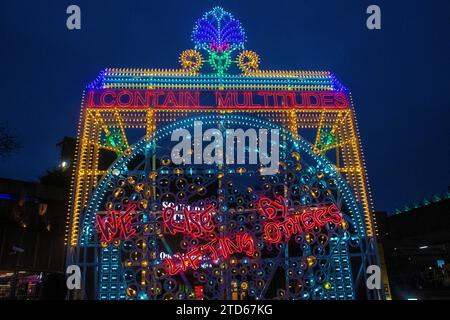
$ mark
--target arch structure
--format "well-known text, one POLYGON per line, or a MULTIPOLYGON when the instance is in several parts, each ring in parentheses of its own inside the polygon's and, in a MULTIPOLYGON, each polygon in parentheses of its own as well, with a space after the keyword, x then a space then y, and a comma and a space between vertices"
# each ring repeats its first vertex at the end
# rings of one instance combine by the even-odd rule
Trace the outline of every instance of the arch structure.
POLYGON ((83 93, 71 202, 67 222, 67 264, 81 266, 82 289, 71 293, 70 298, 111 300, 204 299, 253 300, 260 299, 383 299, 383 290, 369 290, 366 285, 368 266, 378 263, 370 193, 351 95, 332 73, 325 71, 291 71, 261 70, 259 55, 244 48, 246 37, 239 21, 220 7, 215 7, 196 22, 192 36, 194 48, 183 51, 180 57, 180 69, 104 69, 83 93))

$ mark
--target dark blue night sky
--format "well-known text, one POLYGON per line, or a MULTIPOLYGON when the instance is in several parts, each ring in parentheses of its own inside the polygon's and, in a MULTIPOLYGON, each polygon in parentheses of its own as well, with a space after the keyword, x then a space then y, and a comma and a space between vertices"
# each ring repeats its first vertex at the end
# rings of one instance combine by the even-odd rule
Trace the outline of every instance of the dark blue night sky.
POLYGON ((6 122, 22 141, 23 149, 0 163, 0 176, 24 180, 35 180, 49 168, 57 165, 58 151, 55 145, 64 136, 75 136, 83 87, 96 77, 99 71, 107 67, 177 68, 180 51, 192 47, 190 37, 194 21, 214 6, 221 5, 243 23, 248 39, 246 48, 260 53, 262 69, 330 70, 351 90, 356 104, 357 116, 376 209, 392 211, 396 208, 445 191, 450 183, 450 154, 448 149, 450 104, 450 0, 392 1, 339 0, 331 1, 304 0, 286 1, 239 0, 219 1, 196 0, 184 1, 165 0, 161 1, 98 1, 8 1, 2 0, 0 7, 1 122, 6 122), (382 9, 382 30, 372 32, 366 28, 366 7, 377 3, 382 9), (66 30, 66 7, 71 4, 80 5, 82 13, 82 31, 66 30))

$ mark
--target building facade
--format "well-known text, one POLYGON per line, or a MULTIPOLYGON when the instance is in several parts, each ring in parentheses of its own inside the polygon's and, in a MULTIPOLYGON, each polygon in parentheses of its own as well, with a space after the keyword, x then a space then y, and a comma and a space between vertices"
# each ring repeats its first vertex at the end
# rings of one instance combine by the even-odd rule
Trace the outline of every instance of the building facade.
POLYGON ((58 277, 64 281, 63 275, 65 262, 64 233, 65 213, 67 206, 67 189, 63 189, 36 183, 5 179, 0 179, 0 209, 1 215, 0 222, 0 299, 37 299, 42 297, 45 283, 48 277, 58 277))
POLYGON ((392 298, 401 300, 414 299, 424 300, 449 299, 450 293, 450 192, 448 191, 442 194, 437 195, 413 205, 404 207, 391 214, 384 212, 376 212, 378 235, 378 239, 384 252, 384 258, 392 294, 392 298))

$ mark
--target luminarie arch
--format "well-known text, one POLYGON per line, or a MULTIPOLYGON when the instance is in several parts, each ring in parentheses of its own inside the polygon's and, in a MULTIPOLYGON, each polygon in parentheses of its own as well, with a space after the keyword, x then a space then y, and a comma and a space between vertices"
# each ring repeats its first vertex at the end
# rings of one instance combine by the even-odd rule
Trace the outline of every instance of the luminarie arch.
POLYGON ((82 270, 83 298, 98 299, 377 299, 384 297, 382 290, 366 290, 366 266, 377 263, 370 194, 351 94, 330 71, 284 71, 260 69, 260 58, 256 53, 245 49, 246 37, 240 22, 218 6, 197 21, 192 36, 195 48, 184 51, 180 57, 181 69, 104 69, 83 94, 72 197, 67 224, 67 264, 79 264, 82 270), (203 121, 205 129, 280 129, 280 165, 276 175, 260 175, 261 164, 175 165, 171 160, 171 133, 178 128, 192 129, 194 121, 203 121))

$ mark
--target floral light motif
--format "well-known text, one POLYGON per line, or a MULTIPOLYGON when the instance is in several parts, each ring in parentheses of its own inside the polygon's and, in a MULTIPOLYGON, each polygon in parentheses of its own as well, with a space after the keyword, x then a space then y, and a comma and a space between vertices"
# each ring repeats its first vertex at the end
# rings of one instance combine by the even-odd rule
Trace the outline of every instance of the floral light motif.
POLYGON ((245 34, 240 22, 222 8, 220 7, 215 7, 198 20, 193 30, 192 39, 195 44, 195 49, 202 49, 206 50, 209 56, 208 61, 212 67, 218 74, 222 74, 227 70, 231 63, 231 53, 238 49, 244 49, 244 44, 246 40, 245 34))

